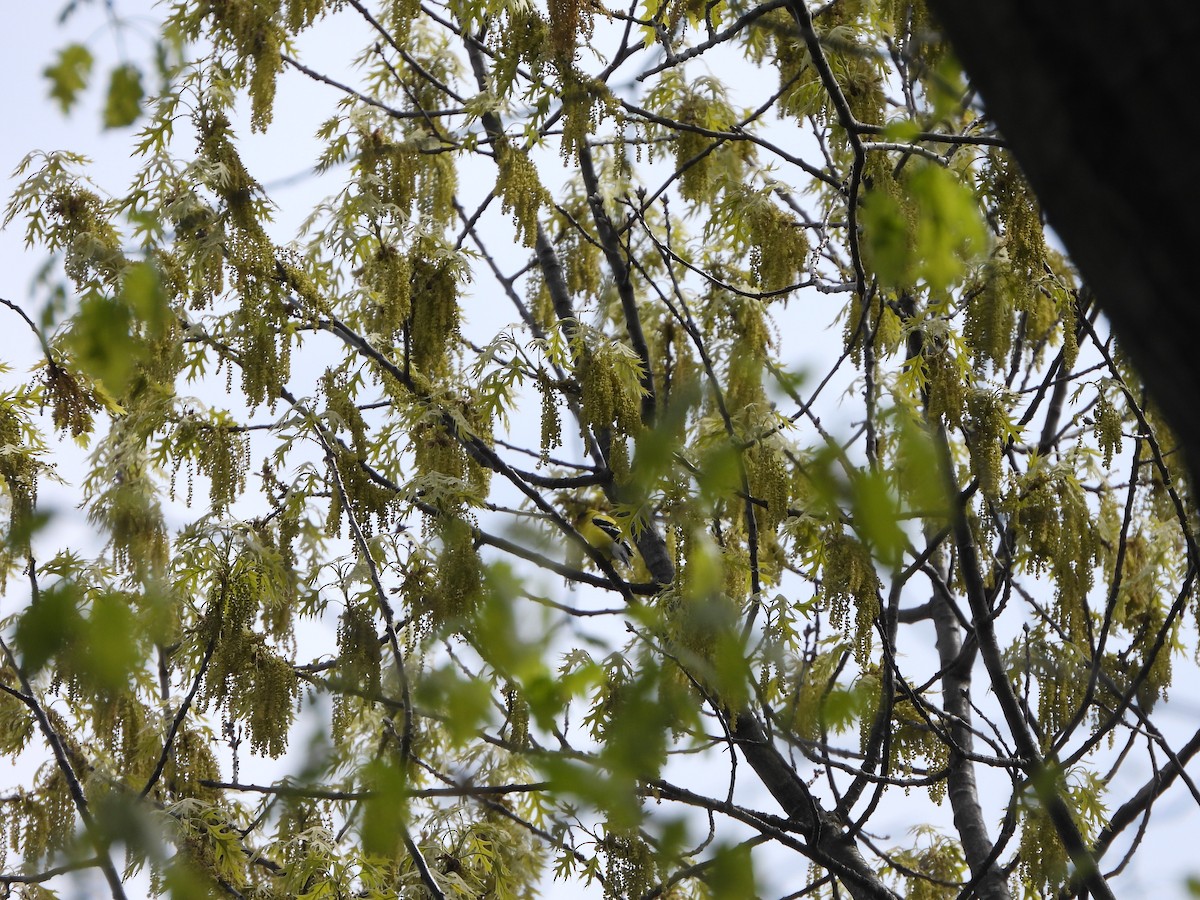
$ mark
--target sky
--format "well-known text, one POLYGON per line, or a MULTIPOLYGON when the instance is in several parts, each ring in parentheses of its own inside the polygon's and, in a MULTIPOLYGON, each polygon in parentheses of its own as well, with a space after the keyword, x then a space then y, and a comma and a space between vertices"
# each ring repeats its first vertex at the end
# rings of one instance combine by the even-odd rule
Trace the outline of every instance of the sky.
MULTIPOLYGON (((131 133, 126 130, 103 132, 99 126, 100 89, 105 72, 124 58, 145 59, 154 18, 147 0, 117 0, 125 24, 117 30, 109 26, 102 3, 86 3, 63 28, 57 23, 62 1, 13 4, 0 31, 0 82, 9 87, 0 97, 0 179, 4 178, 0 192, 7 198, 15 183, 10 175, 30 149, 73 149, 91 156, 98 180, 117 189, 128 183, 138 164, 130 155, 131 133), (86 43, 97 56, 93 86, 77 111, 65 118, 48 97, 46 81, 40 76, 58 48, 72 39, 86 43)), ((276 107, 290 114, 278 115, 268 140, 250 138, 246 145, 249 167, 267 183, 282 209, 277 223, 282 240, 290 236, 301 215, 326 188, 302 177, 316 154, 316 116, 332 107, 334 96, 302 78, 283 78, 276 107)), ((1191 837, 1200 832, 1197 804, 1180 788, 1158 807, 1142 853, 1126 875, 1114 884, 1119 896, 1184 897, 1183 876, 1200 870, 1191 837)), ((23 306, 35 319, 41 296, 31 287, 44 258, 40 249, 25 249, 20 222, 0 232, 0 297, 23 306)), ((0 308, 0 358, 14 367, 12 372, 0 375, 0 386, 20 385, 40 354, 37 340, 12 312, 0 308)), ((56 540, 85 547, 91 535, 80 515, 72 515, 76 488, 69 482, 62 486, 47 485, 42 500, 58 512, 56 540)), ((347 46, 357 49, 363 42, 362 35, 350 27, 343 32, 323 30, 321 41, 304 46, 307 61, 340 60, 347 46)), ((1200 718, 1200 701, 1186 696, 1183 684, 1162 719, 1181 734, 1188 734, 1200 718)), ((0 760, 0 788, 22 778, 20 770, 6 774, 0 760)), ((889 819, 898 832, 906 826, 902 808, 889 819)), ((0 605, 0 617, 12 611, 0 605)), ((545 896, 556 898, 553 888, 545 896)))

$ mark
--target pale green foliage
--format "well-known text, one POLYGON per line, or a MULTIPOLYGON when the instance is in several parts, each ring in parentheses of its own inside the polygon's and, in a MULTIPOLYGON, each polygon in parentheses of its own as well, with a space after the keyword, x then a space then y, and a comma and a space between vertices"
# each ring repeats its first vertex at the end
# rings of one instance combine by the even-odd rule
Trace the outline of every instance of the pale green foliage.
POLYGON ((141 73, 137 68, 129 64, 125 64, 114 69, 111 74, 104 114, 104 123, 106 127, 113 128, 128 126, 137 120, 141 111, 141 102, 144 96, 144 91, 141 81, 141 73))
POLYGON ((60 771, 49 770, 39 775, 31 791, 18 794, 9 804, 12 821, 5 826, 13 849, 20 848, 25 860, 35 863, 67 847, 74 825, 76 812, 72 803, 65 777, 60 771))
POLYGON ((722 195, 723 200, 717 207, 717 221, 723 225, 734 248, 748 253, 752 283, 765 292, 784 291, 798 284, 808 261, 809 248, 801 225, 781 209, 772 198, 774 185, 769 184, 761 190, 749 190, 743 185, 732 181, 738 174, 734 172, 722 195))
POLYGON ((655 858, 651 847, 637 834, 607 833, 599 843, 600 852, 605 856, 607 881, 606 888, 606 897, 615 899, 643 895, 655 882, 655 858))
POLYGON ((1064 777, 1061 772, 1047 773, 1043 780, 1026 786, 1024 809, 1025 822, 1022 831, 1022 874, 1028 896, 1051 896, 1066 883, 1070 861, 1048 817, 1045 802, 1048 791, 1059 790, 1071 798, 1080 828, 1086 839, 1094 835, 1104 821, 1105 805, 1100 801, 1102 778, 1096 773, 1075 771, 1064 777))
POLYGON ((539 180, 536 168, 525 151, 512 146, 506 141, 499 144, 497 148, 498 182, 505 212, 511 212, 521 240, 527 246, 534 246, 538 225, 538 215, 541 209, 552 202, 549 194, 539 180))
POLYGON ((638 359, 625 345, 608 341, 602 337, 593 343, 584 337, 579 349, 580 400, 582 408, 581 429, 591 426, 616 428, 626 434, 636 434, 640 427, 639 401, 641 369, 638 359))
POLYGON ((825 558, 822 570, 822 596, 830 612, 832 625, 844 629, 854 646, 856 657, 861 664, 867 662, 872 640, 872 625, 879 612, 877 598, 880 585, 867 548, 851 536, 832 532, 825 536, 825 558))
POLYGON ((897 854, 896 862, 911 874, 906 880, 905 897, 909 900, 952 900, 958 895, 954 883, 962 879, 966 869, 961 849, 957 844, 948 841, 933 829, 918 827, 913 830, 929 840, 927 845, 897 854))
POLYGON ((998 391, 976 390, 968 394, 966 423, 969 430, 968 444, 970 448, 971 469, 984 495, 989 498, 999 497, 1001 485, 1002 457, 1005 447, 1014 436, 1014 428, 1008 418, 1005 399, 998 391))
POLYGON ((714 143, 704 132, 720 132, 729 128, 740 116, 727 102, 725 85, 714 77, 706 76, 691 82, 686 81, 681 70, 673 69, 662 74, 646 97, 646 108, 665 117, 670 124, 649 132, 669 137, 677 171, 680 175, 680 195, 694 201, 710 199, 720 190, 739 186, 747 165, 753 160, 753 146, 742 142, 714 143))
MULTIPOLYGON (((121 879, 108 850, 119 843, 159 896, 528 898, 550 877, 612 897, 848 896, 857 878, 871 896, 959 897, 980 865, 1017 895, 1048 896, 1066 885, 1065 822, 1092 848, 1120 798, 1096 774, 1160 753, 1149 717, 1183 670, 1196 557, 1191 514, 1173 446, 1067 262, 1047 245, 1036 200, 937 37, 923 3, 901 0, 781 6, 649 0, 633 13, 575 1, 179 0, 167 11, 153 70, 124 62, 110 74, 104 121, 115 129, 144 116, 130 187, 96 184, 78 153, 33 151, 20 166, 4 222, 57 259, 42 317, 5 300, 0 315, 38 337, 39 369, 0 397, 1 754, 41 754, 36 779, 0 793, 0 830, 21 864, 37 871, 71 858, 121 879), (66 550, 38 492, 53 477, 65 479, 95 540, 66 550), (898 802, 920 823, 934 804, 951 803, 954 825, 860 842, 898 802), (635 551, 627 562, 596 551, 574 527, 586 509, 608 514, 635 551), (273 141, 283 116, 317 134, 313 160, 273 141), (324 198, 301 210, 280 175, 309 168, 324 198), (362 52, 318 42, 338 17, 368 36, 362 52), (969 775, 990 765, 1003 774, 983 796, 969 775), (164 88, 143 110, 151 72, 164 88)), ((100 48, 69 43, 46 68, 51 98, 66 111, 78 103, 100 48)))
POLYGON ((76 101, 78 95, 85 87, 94 62, 93 54, 84 46, 79 44, 72 44, 60 49, 56 63, 46 68, 43 73, 52 83, 50 94, 59 104, 63 112, 69 111, 76 101))
POLYGON ((1082 605, 1092 585, 1093 570, 1100 553, 1100 540, 1080 483, 1071 468, 1069 457, 1067 463, 1056 466, 1036 462, 1008 496, 1009 510, 1012 514, 1017 559, 1038 573, 1049 571, 1055 582, 1059 602, 1055 606, 1056 621, 1072 639, 1082 639, 1085 626, 1082 605))

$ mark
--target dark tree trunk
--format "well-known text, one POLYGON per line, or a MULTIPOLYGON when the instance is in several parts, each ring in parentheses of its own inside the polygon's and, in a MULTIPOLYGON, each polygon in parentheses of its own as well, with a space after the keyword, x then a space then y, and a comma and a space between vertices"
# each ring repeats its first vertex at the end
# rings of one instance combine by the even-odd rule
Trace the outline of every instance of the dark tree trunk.
POLYGON ((927 0, 1040 199, 1052 227, 1059 234, 1188 455, 1192 474, 1200 472, 1200 417, 1194 408, 1200 399, 1200 295, 1196 270, 1200 244, 1200 171, 1195 163, 1200 106, 1195 99, 1195 68, 1200 39, 1200 5, 1193 0, 1165 0, 1143 7, 1107 0, 927 0))

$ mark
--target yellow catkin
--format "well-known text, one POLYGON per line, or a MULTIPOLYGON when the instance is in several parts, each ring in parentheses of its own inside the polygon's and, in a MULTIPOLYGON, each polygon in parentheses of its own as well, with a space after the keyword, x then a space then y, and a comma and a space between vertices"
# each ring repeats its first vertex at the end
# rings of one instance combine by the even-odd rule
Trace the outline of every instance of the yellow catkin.
POLYGON ((856 661, 863 666, 867 661, 873 641, 874 623, 879 613, 878 595, 880 583, 868 549, 854 537, 841 533, 829 533, 826 538, 824 563, 822 570, 821 596, 830 612, 831 623, 836 627, 841 628, 854 643, 856 661))
POLYGON ((520 241, 527 247, 534 246, 539 225, 538 214, 541 209, 552 206, 552 198, 539 179, 536 168, 526 151, 512 146, 506 139, 497 143, 496 154, 498 170, 497 188, 502 202, 502 211, 511 215, 520 241))
POLYGON ((1006 259, 994 259, 982 269, 980 286, 968 304, 963 330, 963 337, 978 367, 989 361, 995 370, 1001 370, 1008 365, 1014 334, 1018 292, 1028 285, 1028 279, 1018 277, 1006 259))
POLYGON ((599 843, 599 849, 606 861, 605 900, 622 900, 629 897, 642 896, 653 885, 655 878, 655 854, 643 838, 634 830, 608 830, 599 843))
POLYGON ((585 349, 581 356, 577 373, 581 388, 582 424, 608 429, 614 428, 625 434, 636 434, 640 427, 639 366, 635 358, 605 340, 585 349))
POLYGON ((456 345, 459 332, 460 314, 455 264, 451 257, 431 247, 421 245, 416 248, 409 259, 412 272, 412 296, 411 339, 408 344, 412 366, 428 376, 444 375, 449 371, 450 355, 456 345))
POLYGON ((997 213, 1004 226, 1006 247, 1015 272, 1026 278, 1040 278, 1043 272, 1047 255, 1040 208, 1020 169, 1008 151, 994 148, 989 153, 984 178, 984 189, 997 205, 997 213))
POLYGON ((412 282, 412 270, 409 258, 389 245, 382 245, 364 268, 363 283, 373 292, 374 300, 369 315, 370 329, 384 341, 394 342, 411 313, 412 282))
POLYGON ((986 497, 994 499, 999 496, 1002 471, 1003 451, 1009 439, 1009 425, 1005 403, 1000 395, 993 391, 976 390, 970 393, 967 400, 968 418, 970 429, 969 445, 972 472, 978 481, 981 490, 986 497))
POLYGON ((562 423, 558 408, 557 393, 548 376, 543 372, 538 373, 537 384, 541 400, 540 461, 543 466, 548 463, 550 453, 555 449, 562 446, 562 423))
POLYGON ((573 57, 578 39, 589 37, 592 32, 591 8, 579 0, 550 0, 549 7, 550 29, 550 41, 552 49, 557 57, 568 60, 573 57))

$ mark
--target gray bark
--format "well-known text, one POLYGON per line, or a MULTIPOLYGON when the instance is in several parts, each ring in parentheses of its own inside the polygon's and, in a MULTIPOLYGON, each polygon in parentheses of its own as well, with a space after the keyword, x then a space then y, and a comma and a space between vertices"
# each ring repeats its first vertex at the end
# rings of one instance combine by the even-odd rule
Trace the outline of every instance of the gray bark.
POLYGON ((749 711, 738 712, 732 724, 733 734, 745 759, 791 820, 796 823, 813 852, 813 858, 832 872, 855 900, 899 900, 898 896, 882 882, 877 871, 864 860, 853 838, 846 833, 845 824, 838 821, 824 809, 791 764, 774 745, 755 716, 749 711))
POLYGON ((972 713, 969 701, 971 665, 977 655, 971 651, 964 656, 960 627, 948 600, 935 594, 932 600, 932 614, 936 632, 936 644, 942 671, 943 709, 952 718, 948 730, 954 743, 947 776, 947 794, 952 808, 953 818, 972 877, 977 878, 976 895, 984 900, 1009 900, 1010 896, 1006 877, 992 857, 993 848, 980 803, 973 762, 967 756, 975 746, 970 724, 972 713))

